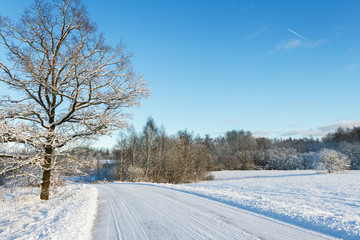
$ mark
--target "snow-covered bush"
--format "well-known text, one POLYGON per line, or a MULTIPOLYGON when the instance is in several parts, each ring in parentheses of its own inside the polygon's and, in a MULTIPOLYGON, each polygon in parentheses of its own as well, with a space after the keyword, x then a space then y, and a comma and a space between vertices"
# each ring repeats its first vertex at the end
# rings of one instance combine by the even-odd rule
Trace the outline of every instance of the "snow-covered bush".
POLYGON ((144 170, 142 168, 138 167, 129 166, 127 174, 127 178, 126 180, 133 182, 140 181, 144 181, 144 170))
POLYGON ((340 143, 338 148, 340 152, 346 155, 350 158, 351 162, 351 169, 358 170, 360 170, 360 143, 358 142, 351 143, 345 142, 341 142, 343 143, 340 143))
POLYGON ((296 155, 296 149, 291 147, 287 148, 283 147, 276 147, 265 150, 265 158, 267 159, 268 163, 268 169, 273 170, 283 170, 298 169, 294 167, 292 163, 288 163, 293 161, 293 159, 296 155))
POLYGON ((315 160, 317 155, 315 152, 310 152, 308 153, 301 153, 296 155, 296 168, 292 169, 295 170, 302 170, 313 169, 314 158, 315 160))
POLYGON ((339 171, 349 169, 350 167, 351 162, 348 156, 337 151, 328 149, 323 149, 323 150, 319 152, 317 157, 315 159, 314 165, 314 169, 318 170, 319 171, 326 171, 329 173, 331 173, 335 171, 339 171))

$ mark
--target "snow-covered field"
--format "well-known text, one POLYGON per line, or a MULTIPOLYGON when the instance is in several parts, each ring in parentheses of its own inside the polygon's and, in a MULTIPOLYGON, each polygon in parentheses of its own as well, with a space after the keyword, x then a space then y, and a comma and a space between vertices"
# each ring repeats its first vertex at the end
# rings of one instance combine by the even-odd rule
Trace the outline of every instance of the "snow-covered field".
POLYGON ((68 185, 58 188, 54 194, 52 191, 50 200, 42 202, 39 198, 40 189, 36 188, 21 188, 12 190, 0 188, 0 239, 54 239, 70 239, 91 239, 91 232, 96 215, 98 194, 96 188, 92 186, 76 184, 77 185, 68 185))
POLYGON ((360 171, 347 171, 342 173, 330 174, 320 174, 313 171, 223 171, 219 172, 214 172, 215 180, 193 184, 177 185, 165 185, 167 187, 194 194, 258 213, 306 228, 311 229, 337 237, 347 239, 360 239, 360 171))

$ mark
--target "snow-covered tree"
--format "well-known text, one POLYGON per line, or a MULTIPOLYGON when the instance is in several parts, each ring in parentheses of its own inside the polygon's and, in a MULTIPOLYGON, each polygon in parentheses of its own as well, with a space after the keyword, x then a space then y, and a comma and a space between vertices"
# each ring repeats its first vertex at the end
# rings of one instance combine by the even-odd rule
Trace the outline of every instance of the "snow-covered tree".
POLYGON ((296 149, 291 147, 274 147, 265 150, 265 158, 267 159, 268 163, 268 169, 275 170, 284 170, 293 169, 292 163, 289 164, 288 161, 292 162, 296 156, 296 149))
POLYGON ((42 171, 41 191, 40 198, 46 201, 49 197, 49 189, 51 172, 57 168, 68 158, 61 153, 75 142, 85 138, 90 138, 94 139, 101 135, 108 134, 114 130, 125 127, 128 115, 123 112, 125 108, 139 105, 141 100, 150 93, 141 77, 133 72, 130 60, 131 55, 121 43, 114 47, 105 44, 103 33, 98 33, 96 25, 89 19, 86 9, 80 0, 34 0, 33 4, 27 9, 17 22, 5 17, 0 17, 0 44, 8 53, 8 61, 0 60, 0 81, 18 93, 14 95, 0 97, 0 143, 6 148, 15 143, 20 144, 20 148, 27 151, 6 152, 1 154, 0 158, 6 159, 6 165, 3 172, 20 174, 27 167, 37 167, 42 171))
POLYGON ((346 155, 350 158, 351 162, 351 169, 360 169, 360 143, 358 142, 348 143, 350 142, 340 142, 339 145, 338 150, 342 153, 346 155))
POLYGON ((314 163, 314 168, 319 171, 326 171, 330 173, 337 171, 345 170, 350 168, 351 161, 350 161, 349 157, 335 150, 325 149, 323 149, 323 150, 319 152, 314 163))

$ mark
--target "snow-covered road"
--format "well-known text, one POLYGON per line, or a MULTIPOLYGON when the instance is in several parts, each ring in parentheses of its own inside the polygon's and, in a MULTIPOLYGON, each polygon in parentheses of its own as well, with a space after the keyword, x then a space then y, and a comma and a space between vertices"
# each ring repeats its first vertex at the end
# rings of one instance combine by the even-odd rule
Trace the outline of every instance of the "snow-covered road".
POLYGON ((286 223, 221 203, 194 195, 149 184, 122 183, 96 185, 99 192, 99 211, 93 234, 94 239, 182 239, 222 239, 226 240, 233 239, 311 239, 333 239, 332 237, 308 230, 286 223))

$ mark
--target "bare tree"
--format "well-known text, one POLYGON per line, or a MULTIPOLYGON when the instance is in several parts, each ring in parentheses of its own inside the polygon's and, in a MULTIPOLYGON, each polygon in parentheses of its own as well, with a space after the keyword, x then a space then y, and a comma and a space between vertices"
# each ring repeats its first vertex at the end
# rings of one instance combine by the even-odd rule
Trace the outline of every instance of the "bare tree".
POLYGON ((153 174, 154 168, 153 169, 154 162, 153 164, 154 159, 153 155, 155 150, 157 146, 155 141, 158 134, 158 129, 152 117, 148 117, 146 124, 144 127, 143 131, 145 143, 145 148, 146 154, 145 152, 146 158, 146 164, 145 162, 146 167, 145 174, 145 178, 148 178, 150 173, 153 174))
POLYGON ((129 165, 129 160, 130 156, 129 155, 130 145, 131 143, 125 133, 121 132, 118 137, 117 143, 115 146, 114 150, 116 157, 117 162, 118 160, 118 166, 114 175, 118 177, 120 181, 124 181, 126 177, 126 173, 130 164, 129 165))
POLYGON ((122 111, 127 108, 139 105, 141 100, 150 93, 141 77, 133 72, 130 58, 132 54, 126 50, 122 42, 114 47, 105 44, 103 34, 98 32, 96 26, 89 18, 86 9, 80 0, 34 0, 33 4, 28 8, 17 22, 5 17, 0 17, 0 43, 8 52, 8 61, 0 61, 1 76, 0 81, 17 92, 16 96, 0 96, 0 140, 3 145, 11 145, 13 141, 30 150, 29 154, 24 156, 14 153, 4 153, 1 157, 13 160, 5 168, 5 172, 19 172, 26 166, 38 166, 42 172, 42 178, 40 198, 46 201, 49 197, 50 174, 60 163, 63 150, 73 143, 85 138, 94 139, 101 135, 108 134, 112 131, 126 126, 126 120, 129 116, 122 111))

